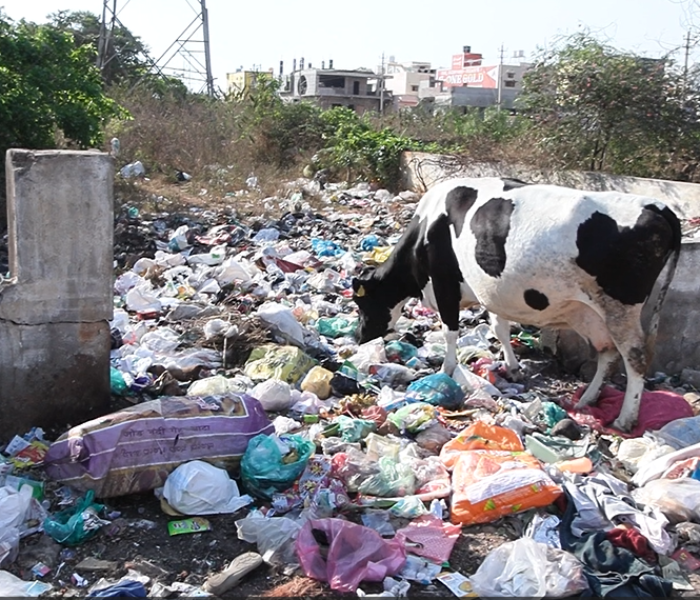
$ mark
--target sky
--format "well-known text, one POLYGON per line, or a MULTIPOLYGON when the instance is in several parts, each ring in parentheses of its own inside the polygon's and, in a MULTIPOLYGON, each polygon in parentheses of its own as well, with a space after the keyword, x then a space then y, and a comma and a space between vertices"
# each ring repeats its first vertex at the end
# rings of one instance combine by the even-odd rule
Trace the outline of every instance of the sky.
MULTIPOLYGON (((216 86, 225 89, 227 73, 241 68, 266 70, 271 67, 278 73, 280 60, 284 61, 284 72, 291 71, 293 58, 318 67, 332 59, 336 69, 378 68, 382 61, 428 61, 436 68, 450 68, 451 57, 467 45, 484 55, 485 64, 497 64, 502 46, 505 62, 518 63, 511 57, 522 49, 526 59, 533 57, 538 50, 551 47, 558 39, 582 30, 617 48, 654 58, 675 50, 674 58, 682 64, 686 31, 691 27, 700 33, 700 0, 444 0, 421 2, 414 0, 355 0, 345 3, 322 0, 207 0, 212 68, 216 86)), ((196 20, 201 0, 116 0, 118 19, 145 43, 154 59, 171 56, 174 50, 168 51, 196 20)), ((103 0, 0 0, 0 6, 11 19, 45 23, 47 15, 60 10, 85 10, 98 14, 102 12, 103 0)), ((168 65, 178 70, 187 67, 183 58, 176 56, 168 65)), ((186 48, 198 51, 197 58, 204 64, 201 43, 189 43, 186 48)), ((691 61, 700 60, 700 50, 691 52, 691 61)), ((201 28, 193 38, 202 42, 201 28)))

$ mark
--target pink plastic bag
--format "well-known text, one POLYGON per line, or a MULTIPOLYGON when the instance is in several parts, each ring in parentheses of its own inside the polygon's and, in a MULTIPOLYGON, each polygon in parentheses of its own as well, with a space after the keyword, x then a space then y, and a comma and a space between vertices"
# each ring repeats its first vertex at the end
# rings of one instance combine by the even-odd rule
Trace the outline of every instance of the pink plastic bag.
POLYGON ((406 559, 404 545, 394 540, 385 540, 375 531, 367 527, 336 518, 308 520, 299 532, 296 542, 296 550, 301 564, 307 576, 330 584, 331 589, 341 592, 355 592, 362 581, 381 581, 386 577, 396 574, 403 566, 406 559))
POLYGON ((395 540, 405 545, 407 541, 416 545, 409 549, 411 553, 442 563, 449 560, 453 548, 461 531, 461 526, 444 522, 433 515, 425 515, 414 520, 406 527, 396 532, 395 540))

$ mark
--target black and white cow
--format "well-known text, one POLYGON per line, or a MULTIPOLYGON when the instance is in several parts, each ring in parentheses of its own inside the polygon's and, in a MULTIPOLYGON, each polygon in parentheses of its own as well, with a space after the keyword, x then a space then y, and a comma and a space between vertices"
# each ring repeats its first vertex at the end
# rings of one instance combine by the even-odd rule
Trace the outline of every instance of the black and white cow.
POLYGON ((645 374, 657 332, 660 307, 675 270, 681 243, 680 221, 671 209, 653 198, 615 192, 587 192, 550 185, 533 185, 501 178, 454 179, 437 184, 423 196, 408 227, 385 263, 353 280, 354 299, 360 311, 359 339, 363 342, 385 335, 395 324, 408 297, 416 297, 440 313, 447 349, 442 370, 451 375, 456 365, 459 309, 480 303, 489 311, 493 330, 502 345, 507 369, 512 375, 520 368, 509 341, 511 321, 543 327, 571 328, 590 341, 599 353, 596 374, 580 400, 579 407, 594 403, 611 363, 621 353, 628 378, 623 407, 614 426, 627 431, 636 423, 645 374), (646 336, 641 325, 641 311, 667 262, 666 274, 661 283, 646 336))

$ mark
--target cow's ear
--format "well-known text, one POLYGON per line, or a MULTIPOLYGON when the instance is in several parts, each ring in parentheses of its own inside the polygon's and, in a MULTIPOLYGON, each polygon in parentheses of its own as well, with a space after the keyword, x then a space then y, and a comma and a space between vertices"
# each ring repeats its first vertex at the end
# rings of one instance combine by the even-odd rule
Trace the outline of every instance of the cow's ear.
POLYGON ((360 298, 364 297, 367 292, 367 286, 371 287, 372 283, 372 279, 353 278, 352 283, 353 290, 356 297, 360 298))

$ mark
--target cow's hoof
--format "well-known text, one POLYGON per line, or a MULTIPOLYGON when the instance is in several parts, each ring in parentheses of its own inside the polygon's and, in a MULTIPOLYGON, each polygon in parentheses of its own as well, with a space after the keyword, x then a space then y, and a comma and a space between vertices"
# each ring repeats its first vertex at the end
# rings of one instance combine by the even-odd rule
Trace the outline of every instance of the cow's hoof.
POLYGON ((611 427, 616 430, 629 433, 632 430, 636 423, 634 419, 630 418, 624 418, 621 416, 612 423, 611 427))
POLYGON ((595 403, 597 399, 598 395, 597 393, 590 393, 588 388, 582 395, 578 402, 575 405, 575 409, 580 410, 585 408, 595 403))
POLYGON ((509 381, 514 382, 521 382, 525 379, 525 375, 523 371, 519 366, 513 369, 506 369, 506 377, 509 381))

